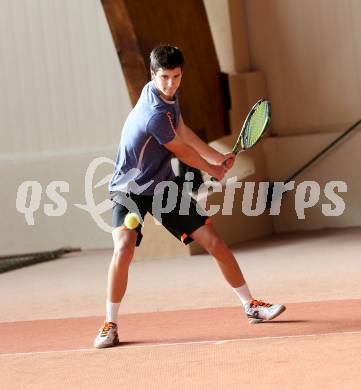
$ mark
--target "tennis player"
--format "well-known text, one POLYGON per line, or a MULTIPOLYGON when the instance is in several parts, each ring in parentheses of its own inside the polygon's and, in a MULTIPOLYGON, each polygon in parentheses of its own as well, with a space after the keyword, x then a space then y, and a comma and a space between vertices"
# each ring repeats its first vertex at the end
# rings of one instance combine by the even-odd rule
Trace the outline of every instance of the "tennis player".
MULTIPOLYGON (((106 319, 94 341, 94 346, 98 348, 111 347, 119 344, 118 329, 118 314, 120 303, 126 291, 129 267, 136 246, 142 241, 141 224, 135 229, 128 229, 123 222, 128 212, 136 212, 143 221, 147 211, 157 217, 154 203, 163 206, 175 192, 170 189, 180 185, 171 167, 171 158, 175 156, 186 164, 207 173, 220 181, 235 162, 233 153, 221 154, 204 142, 184 123, 179 106, 177 91, 181 83, 184 61, 182 52, 176 47, 168 45, 161 45, 153 49, 150 56, 151 81, 146 84, 137 103, 129 115, 124 125, 117 153, 114 172, 109 187, 113 203, 112 215, 114 250, 108 273, 108 283, 106 309, 106 319), (157 197, 162 197, 160 202, 155 201, 157 197), (169 191, 158 191, 164 188, 169 191)), ((270 304, 254 299, 246 283, 235 257, 222 239, 215 231, 209 218, 199 211, 195 201, 191 199, 188 213, 180 213, 181 189, 174 195, 178 198, 172 211, 161 214, 161 222, 168 231, 185 244, 195 241, 214 257, 224 277, 240 299, 250 323, 254 323, 273 319, 285 310, 285 306, 278 304, 270 304)))

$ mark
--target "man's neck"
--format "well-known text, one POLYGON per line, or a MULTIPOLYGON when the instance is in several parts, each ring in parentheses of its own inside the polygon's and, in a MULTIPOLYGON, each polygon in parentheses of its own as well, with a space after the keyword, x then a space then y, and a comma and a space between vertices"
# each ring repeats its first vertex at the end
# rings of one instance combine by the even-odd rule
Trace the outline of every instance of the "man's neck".
POLYGON ((174 104, 175 100, 174 97, 171 99, 167 97, 167 98, 162 94, 158 91, 159 93, 160 98, 166 103, 170 104, 174 104))

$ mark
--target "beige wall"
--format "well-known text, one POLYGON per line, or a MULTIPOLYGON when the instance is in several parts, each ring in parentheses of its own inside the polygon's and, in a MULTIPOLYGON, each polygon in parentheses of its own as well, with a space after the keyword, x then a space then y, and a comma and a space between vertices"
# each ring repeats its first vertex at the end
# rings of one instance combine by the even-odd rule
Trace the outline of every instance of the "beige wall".
MULTIPOLYGON (((210 21, 215 20, 217 13, 222 16, 212 29, 222 69, 229 74, 233 93, 231 117, 232 130, 236 131, 236 124, 260 91, 259 84, 247 82, 260 74, 265 80, 264 90, 272 104, 272 118, 270 132, 279 137, 272 137, 263 143, 264 153, 257 158, 265 159, 266 173, 270 179, 284 180, 358 119, 361 115, 360 105, 361 97, 361 31, 360 27, 361 3, 356 0, 307 0, 303 1, 283 0, 241 0, 237 2, 232 0, 207 0, 206 4, 210 21), (238 103, 240 113, 233 114, 238 103), (250 93, 256 87, 257 94, 250 93)), ((341 217, 325 217, 321 211, 322 198, 318 205, 306 211, 306 220, 298 220, 294 206, 294 195, 286 196, 280 216, 272 218, 273 232, 281 231, 351 226, 360 226, 361 218, 359 211, 361 188, 356 172, 360 162, 358 135, 353 135, 297 180, 309 179, 319 182, 321 189, 329 180, 344 180, 348 186, 348 193, 342 194, 347 208, 341 217)), ((262 172, 257 171, 258 176, 262 178, 262 172)))
POLYGON ((205 7, 210 25, 212 35, 221 70, 223 72, 231 74, 246 72, 250 70, 250 64, 247 26, 245 8, 243 0, 204 0, 205 7))
MULTIPOLYGON (((361 117, 361 30, 360 26, 361 2, 351 0, 313 0, 299 1, 273 0, 265 2, 260 0, 245 0, 245 6, 247 17, 250 55, 252 67, 261 70, 265 74, 268 93, 272 103, 272 133, 281 136, 269 139, 265 145, 268 170, 271 178, 284 179, 295 171, 333 140, 343 131, 361 117)), ((308 179, 318 182, 322 189, 329 180, 344 180, 348 185, 348 193, 342 195, 346 204, 346 211, 339 217, 325 217, 321 211, 321 203, 306 212, 306 220, 299 220, 296 216, 294 205, 294 194, 287 197, 280 216, 273 218, 275 232, 282 231, 331 227, 359 226, 361 224, 360 205, 361 185, 356 173, 360 164, 360 149, 359 138, 357 133, 345 141, 296 180, 300 181, 308 179)))
POLYGON ((272 129, 274 134, 285 135, 336 131, 360 117, 361 85, 361 23, 361 3, 356 0, 306 0, 302 1, 284 0, 204 0, 222 71, 231 74, 252 71, 262 71, 265 75, 268 95, 273 105, 272 129))
POLYGON ((71 149, 86 149, 95 145, 97 148, 117 143, 122 118, 131 109, 122 75, 100 2, 95 0, 60 1, 54 0, 39 0, 33 1, 17 0, 0 2, 0 35, 1 57, 0 65, 2 100, 0 105, 1 125, 1 133, 6 135, 2 140, 0 147, 2 157, 15 155, 34 154, 45 151, 59 151, 71 149))
POLYGON ((361 115, 360 107, 361 91, 361 2, 357 0, 304 0, 300 1, 288 0, 245 0, 251 63, 253 68, 261 70, 265 73, 270 98, 273 104, 273 133, 281 135, 289 135, 322 132, 339 131, 347 124, 358 119, 361 115))
MULTIPOLYGON (((34 0, 0 1, 0 118, 0 173, 2 178, 0 227, 2 232, 0 253, 6 253, 50 249, 67 244, 91 249, 112 246, 109 234, 101 230, 87 212, 75 205, 84 203, 84 182, 86 170, 93 159, 100 156, 114 158, 122 124, 130 109, 130 104, 121 70, 100 2, 96 0, 34 0), (51 203, 44 193, 37 212, 35 226, 28 226, 23 215, 16 210, 16 195, 18 187, 25 180, 38 181, 44 191, 52 180, 61 180, 69 183, 69 193, 64 194, 67 204, 66 215, 50 217, 44 214, 44 204, 51 203)), ((247 180, 282 179, 321 148, 343 128, 357 119, 360 114, 361 74, 360 2, 356 0, 266 0, 204 0, 222 70, 230 75, 232 102, 231 121, 233 134, 216 142, 215 146, 221 150, 229 148, 249 106, 260 96, 267 96, 272 100, 273 114, 271 131, 276 137, 269 138, 257 151, 238 157, 236 174, 247 180)), ((307 211, 307 221, 295 219, 291 198, 285 198, 284 211, 278 218, 264 217, 253 220, 243 217, 225 221, 217 217, 216 223, 230 243, 272 232, 338 226, 360 226, 359 202, 361 189, 356 173, 360 160, 360 143, 357 135, 347 141, 319 165, 311 168, 305 177, 322 182, 341 179, 348 183, 349 192, 345 196, 347 208, 342 217, 324 218, 318 206, 307 211)), ((96 202, 100 203, 107 197, 106 184, 95 190, 96 202)), ((111 164, 106 164, 96 173, 98 181, 112 171, 111 164)), ((158 229, 157 234, 169 254, 173 247, 164 241, 168 234, 158 229)), ((149 225, 149 245, 154 243, 152 229, 149 225)), ((176 253, 184 253, 184 247, 175 244, 176 253)), ((110 223, 109 211, 102 215, 110 223)))
MULTIPOLYGON (((325 156, 316 164, 312 166, 295 179, 295 190, 286 193, 282 199, 281 212, 279 216, 273 216, 274 232, 280 232, 326 228, 330 227, 341 227, 360 226, 361 218, 360 200, 361 194, 359 167, 361 144, 361 133, 353 133, 339 145, 334 148, 331 153, 325 156), (306 207, 304 213, 304 219, 301 211, 297 212, 295 207, 296 197, 296 188, 304 181, 310 181, 316 183, 320 186, 320 195, 318 201, 311 207, 306 207), (347 193, 335 191, 344 203, 344 210, 339 216, 325 216, 323 205, 330 204, 335 209, 334 196, 332 202, 325 194, 326 185, 333 181, 344 182, 347 187, 347 193)), ((292 137, 272 137, 267 139, 263 146, 266 152, 269 176, 272 181, 281 181, 290 176, 300 167, 336 138, 338 134, 334 133, 328 134, 301 135, 292 137)), ((308 203, 308 195, 304 199, 308 203)), ((339 210, 342 210, 341 203, 339 210)))
MULTIPOLYGON (((0 243, 0 253, 16 253, 59 248, 63 245, 71 245, 86 248, 108 247, 112 246, 111 237, 97 226, 87 212, 75 207, 73 203, 84 203, 84 180, 87 167, 95 157, 104 156, 114 159, 122 124, 131 107, 124 80, 100 1, 94 0, 33 0, 0 1, 0 136, 1 210, 0 229, 2 233, 0 243), (41 202, 35 216, 35 226, 29 226, 16 208, 17 189, 24 180, 39 181, 43 190, 41 202), (45 194, 46 187, 54 180, 61 180, 69 183, 69 193, 63 194, 67 204, 67 211, 63 216, 49 217, 44 212, 44 203, 53 203, 45 194)), ((100 200, 107 196, 106 184, 96 191, 100 200)), ((110 174, 113 168, 109 165, 103 167, 103 174, 110 174)), ((110 220, 109 212, 103 216, 110 220)))

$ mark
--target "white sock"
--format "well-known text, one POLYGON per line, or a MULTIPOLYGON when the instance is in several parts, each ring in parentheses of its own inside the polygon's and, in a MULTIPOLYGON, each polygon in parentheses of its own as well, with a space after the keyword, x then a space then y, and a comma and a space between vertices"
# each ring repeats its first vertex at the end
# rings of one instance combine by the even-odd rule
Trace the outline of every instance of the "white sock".
POLYGON ((249 290, 247 283, 246 283, 240 287, 236 288, 233 288, 234 291, 241 301, 243 306, 244 306, 248 303, 253 300, 252 296, 249 290))
POLYGON ((120 305, 120 303, 114 303, 110 301, 107 300, 106 303, 106 321, 108 322, 112 322, 116 324, 117 324, 118 320, 118 313, 120 305))

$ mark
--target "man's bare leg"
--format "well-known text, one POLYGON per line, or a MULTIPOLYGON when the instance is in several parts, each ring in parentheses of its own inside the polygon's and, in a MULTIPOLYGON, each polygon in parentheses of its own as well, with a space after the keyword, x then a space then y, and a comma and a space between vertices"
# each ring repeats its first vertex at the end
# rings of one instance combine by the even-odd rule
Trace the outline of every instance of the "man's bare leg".
POLYGON ((204 225, 191 234, 191 237, 214 257, 219 267, 225 278, 231 286, 243 304, 245 311, 250 323, 254 324, 266 320, 271 320, 279 315, 285 310, 285 306, 278 304, 270 304, 253 299, 243 275, 237 262, 233 254, 226 244, 223 239, 221 239, 214 229, 212 225, 204 225))
POLYGON ((114 245, 113 255, 109 266, 108 275, 107 297, 106 308, 106 320, 100 330, 98 335, 94 341, 94 346, 97 348, 103 348, 115 346, 119 344, 118 330, 117 327, 119 306, 127 287, 129 266, 133 257, 138 232, 130 230, 123 230, 123 228, 115 228, 112 233, 114 245))
POLYGON ((114 247, 113 255, 111 261, 108 272, 108 276, 107 297, 108 301, 113 302, 120 303, 125 293, 127 286, 129 266, 133 257, 137 236, 137 232, 133 230, 122 230, 119 228, 115 228, 112 232, 114 247))
POLYGON ((214 257, 219 267, 225 278, 232 287, 235 288, 239 287, 245 284, 245 280, 240 268, 233 254, 224 241, 215 231, 212 225, 204 225, 191 234, 191 237, 209 253, 214 257))

